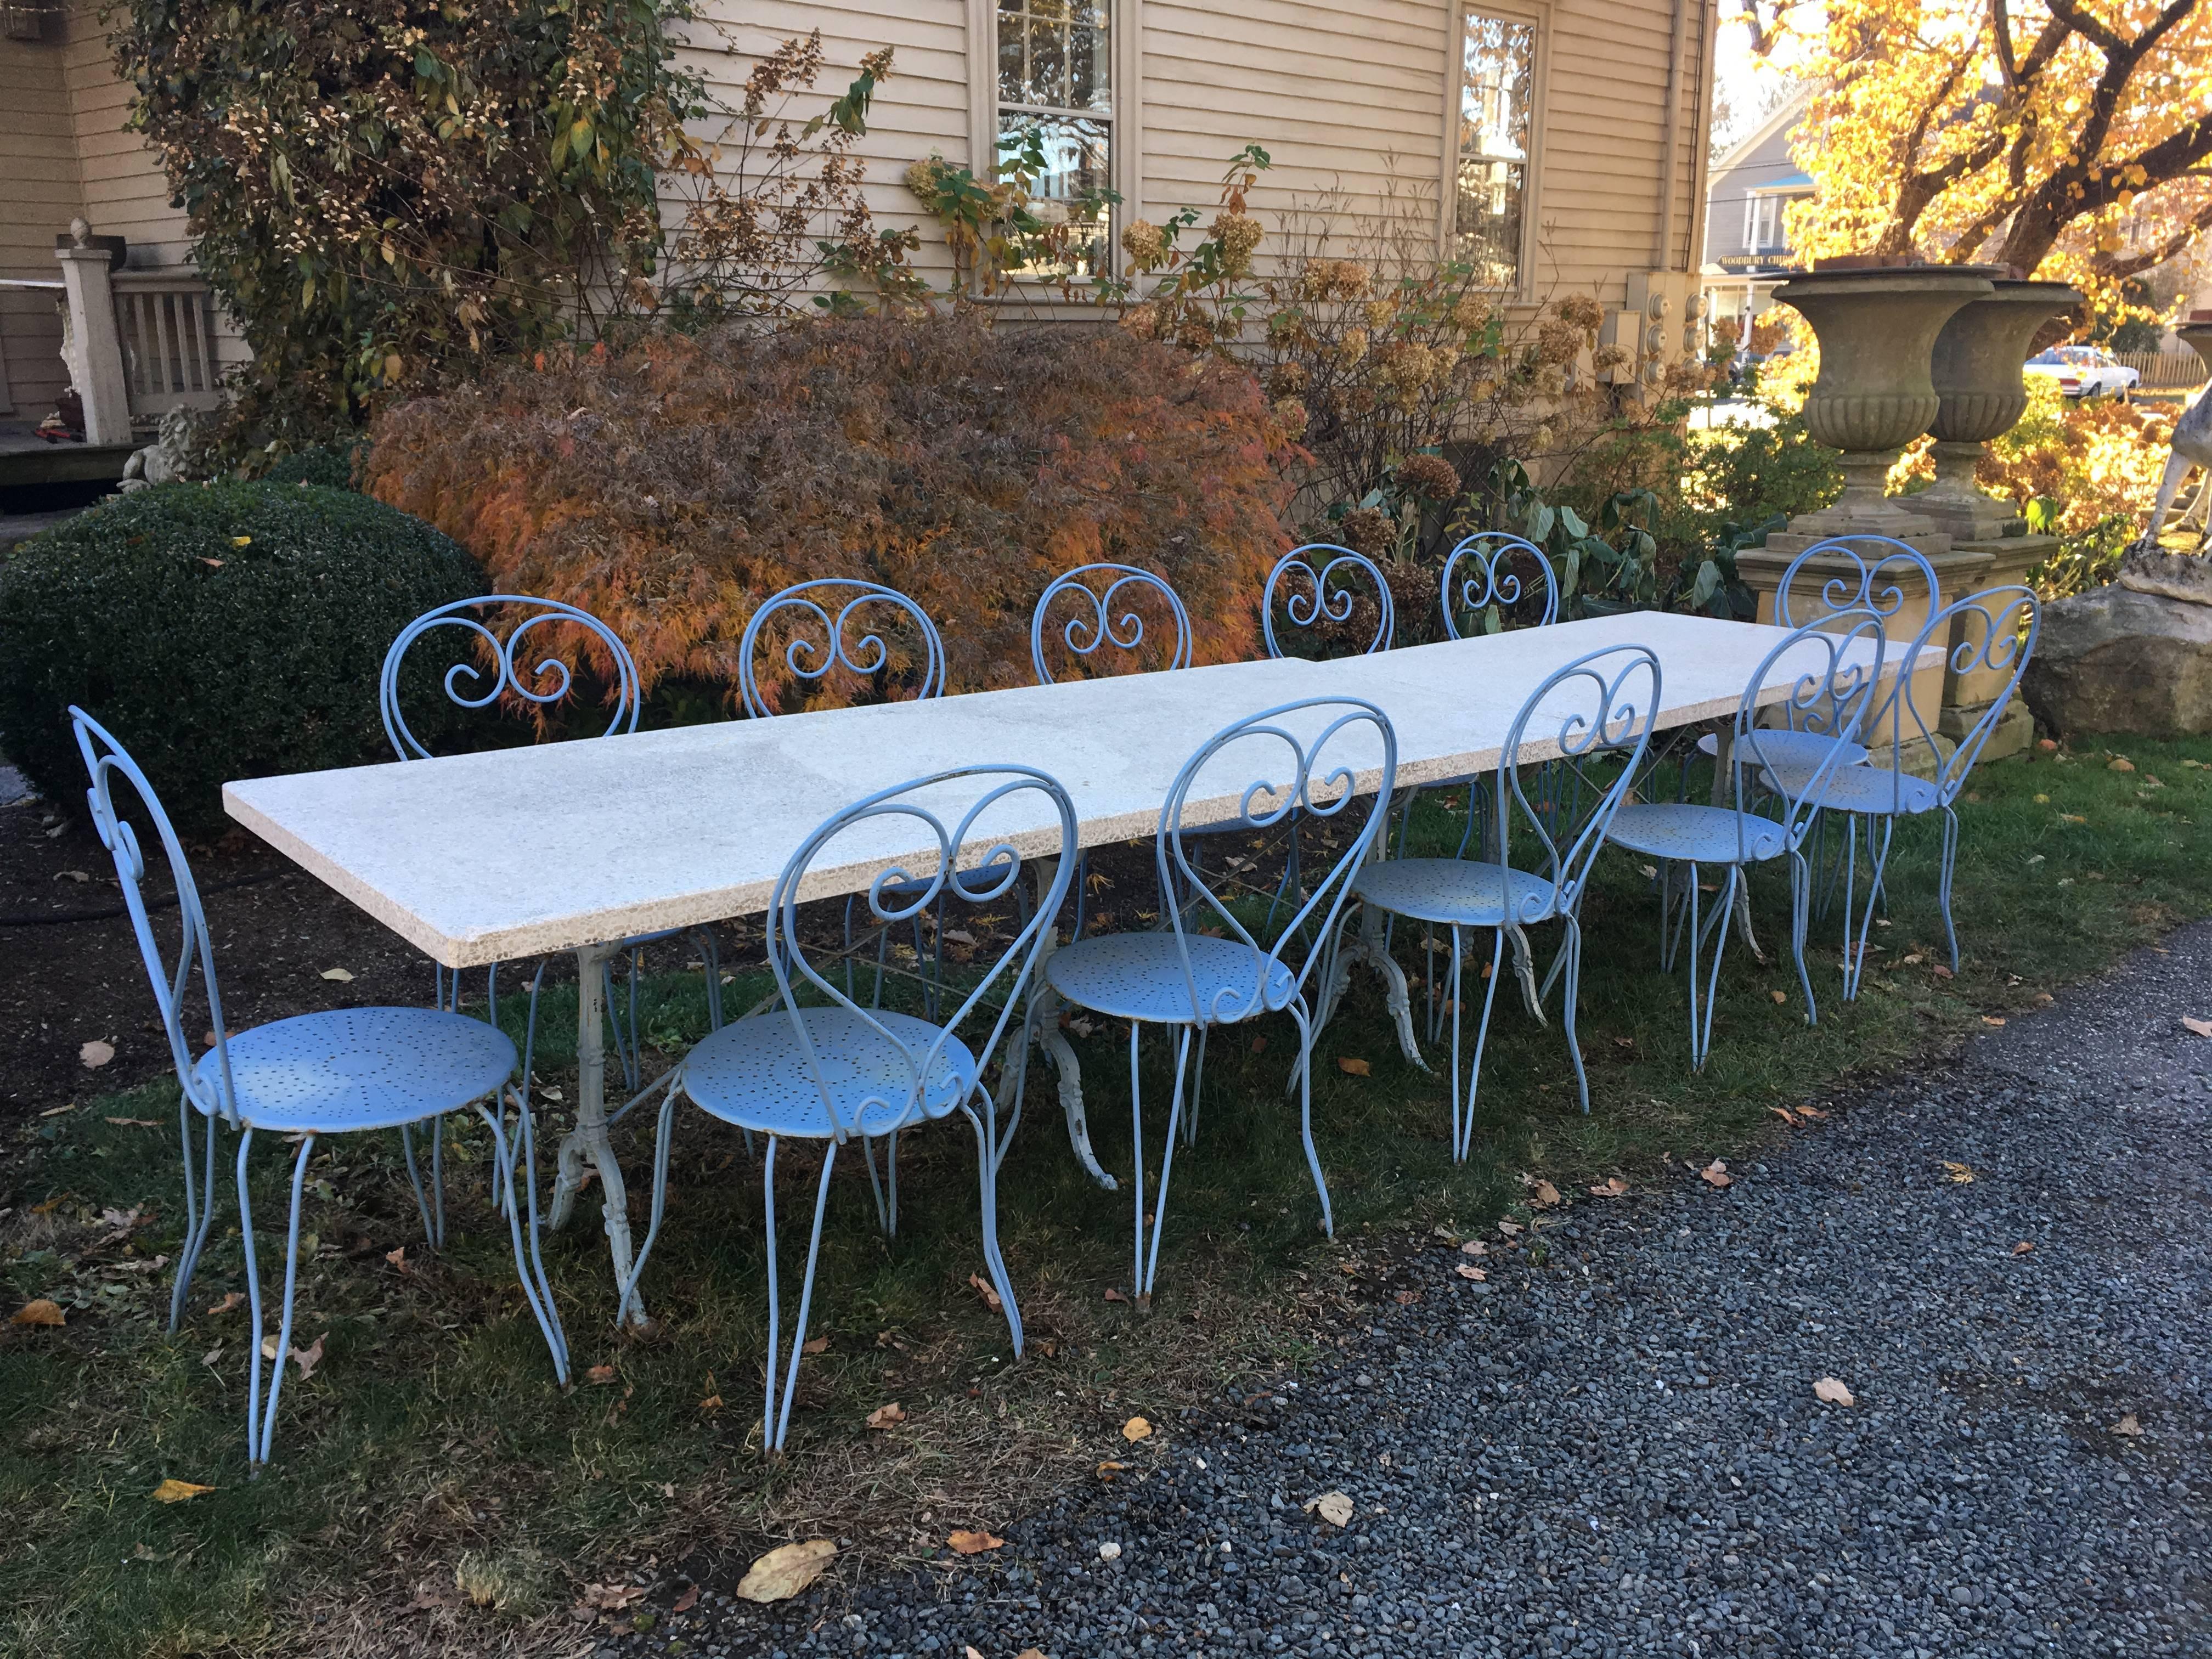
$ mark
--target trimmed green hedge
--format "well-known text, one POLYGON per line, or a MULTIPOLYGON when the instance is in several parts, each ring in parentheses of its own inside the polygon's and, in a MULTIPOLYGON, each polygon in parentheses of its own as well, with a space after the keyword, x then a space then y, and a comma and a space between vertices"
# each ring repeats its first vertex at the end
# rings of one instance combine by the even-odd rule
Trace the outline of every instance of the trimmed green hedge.
MULTIPOLYGON (((112 730, 142 764, 180 830, 211 833, 222 824, 219 788, 225 780, 334 767, 390 757, 377 709, 377 678, 385 651, 404 623, 432 606, 486 591, 481 573, 459 545, 418 519, 347 489, 264 482, 156 486, 118 497, 26 543, 0 568, 0 747, 50 799, 81 811, 86 781, 67 723, 66 707, 79 702, 112 730)), ((426 663, 408 706, 433 722, 448 708, 426 663)))

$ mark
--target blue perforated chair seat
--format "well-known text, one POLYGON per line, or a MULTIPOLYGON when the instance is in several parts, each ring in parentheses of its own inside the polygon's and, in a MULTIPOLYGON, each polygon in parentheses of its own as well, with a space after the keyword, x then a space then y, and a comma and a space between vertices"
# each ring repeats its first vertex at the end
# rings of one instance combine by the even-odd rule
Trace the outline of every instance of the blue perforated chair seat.
MULTIPOLYGON (((1837 751, 1835 763, 1838 769, 1863 765, 1871 755, 1866 745, 1815 732, 1783 730, 1762 730, 1743 744, 1743 758, 1773 769, 1809 774, 1824 763, 1832 750, 1837 751)), ((1709 732, 1698 739, 1698 752, 1710 757, 1718 754, 1717 737, 1709 732)))
MULTIPOLYGON (((518 1067, 517 1048, 504 1033, 483 1021, 436 1010, 366 1007, 313 1012, 252 1028, 227 1040, 230 1071, 240 1115, 255 1129, 319 1133, 383 1128, 416 1122, 465 1107, 499 1089, 518 1067)), ((219 1061, 211 1048, 194 1067, 195 1096, 204 1103, 219 1099, 219 1061)))
POLYGON ((957 1037, 946 1036, 933 1059, 930 1050, 939 1040, 941 1029, 914 1016, 879 1011, 867 1016, 850 1008, 826 1007, 802 1011, 815 1060, 810 1060, 788 1011, 780 1008, 726 1026, 701 1042, 683 1063, 684 1092, 706 1112, 736 1127, 775 1135, 831 1139, 838 1129, 873 1137, 951 1113, 975 1085, 978 1067, 972 1054, 957 1037), (927 1086, 917 1091, 918 1067, 928 1060, 927 1086))
POLYGON ((1720 864, 1765 861, 1788 850, 1784 827, 1774 820, 1726 808, 1691 803, 1626 804, 1615 814, 1607 838, 1614 844, 1656 859, 1720 864))
MULTIPOLYGON (((1941 795, 1934 782, 1888 769, 1867 766, 1840 769, 1829 775, 1820 790, 1820 805, 1826 810, 1876 815, 1915 815, 1935 810, 1941 803, 1941 795)), ((1803 789, 1805 779, 1777 779, 1777 784, 1803 789)))
POLYGON ((1555 884, 1540 876, 1492 863, 1442 858, 1424 858, 1366 864, 1352 884, 1352 896, 1389 912, 1419 921, 1464 927, 1489 927, 1541 921, 1553 915, 1558 902, 1555 884))
MULTIPOLYGON (((1111 1018, 1159 1024, 1195 1024, 1191 996, 1194 982, 1200 1010, 1231 1021, 1262 1010, 1253 1006, 1254 993, 1261 988, 1260 954, 1239 940, 1185 933, 1182 943, 1189 951, 1189 974, 1186 975, 1182 951, 1171 933, 1130 933, 1080 940, 1055 951, 1044 964, 1048 982, 1064 1000, 1111 1018)), ((1265 1012, 1286 1007, 1297 993, 1296 980, 1282 962, 1266 957, 1265 1012)))

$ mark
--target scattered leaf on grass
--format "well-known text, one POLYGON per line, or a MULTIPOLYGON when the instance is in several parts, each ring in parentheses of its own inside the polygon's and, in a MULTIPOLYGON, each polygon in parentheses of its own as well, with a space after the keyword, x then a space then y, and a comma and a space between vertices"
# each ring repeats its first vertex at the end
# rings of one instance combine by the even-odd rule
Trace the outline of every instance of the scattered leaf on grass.
POLYGON ((586 1584, 582 1592, 578 1606, 587 1613, 591 1611, 619 1612, 643 1599, 646 1592, 643 1587, 616 1583, 586 1584))
POLYGON ((1987 1015, 1983 1015, 1982 1023, 1990 1027, 2001 1028, 2007 1024, 2006 1018, 1987 1015))
POLYGON ((1953 1161, 1945 1161, 1941 1164, 1947 1180, 1954 1184, 1971 1184, 1976 1178, 1975 1173, 1966 1164, 1953 1161))
POLYGON ((2125 773, 2132 773, 2136 769, 2133 763, 2124 757, 2117 757, 2108 763, 2106 769, 2116 772, 2125 773))
POLYGON ((206 1311, 210 1316, 224 1315, 232 1312, 245 1303, 246 1298, 242 1293, 235 1291, 226 1293, 220 1302, 209 1307, 206 1311))
POLYGON ((2086 824, 2088 819, 2083 815, 2067 813, 2061 813, 2060 817, 2063 822, 2078 824, 2086 824))
POLYGON ((119 1127, 161 1127, 159 1121, 121 1116, 107 1116, 103 1120, 109 1124, 119 1127))
POLYGON ((1817 1398, 1825 1402, 1846 1407, 1855 1406, 1855 1398, 1850 1389, 1840 1380, 1832 1377, 1822 1377, 1814 1383, 1814 1391, 1817 1398))
POLYGON ((81 1063, 88 1070, 106 1066, 113 1059, 116 1051, 112 1044, 102 1040, 92 1040, 82 1043, 79 1052, 81 1063))
POLYGON ((724 1401, 719 1393, 708 1395, 700 1401, 698 1408, 703 1413, 711 1413, 723 1408, 724 1401))
POLYGON ((827 1352, 830 1345, 829 1337, 823 1336, 807 1341, 802 1345, 801 1350, 803 1353, 811 1355, 818 1354, 827 1352))
POLYGON ((1096 1474, 1102 1482, 1110 1483, 1116 1475, 1125 1471, 1128 1466, 1117 1461, 1108 1460, 1100 1462, 1096 1468, 1096 1474))
POLYGON ((1796 1126, 1800 1121, 1796 1115, 1789 1108, 1778 1106, 1767 1108, 1769 1112, 1782 1118, 1786 1123, 1796 1126))
POLYGON ((351 972, 343 968, 333 968, 321 971, 320 977, 326 981, 340 982, 351 982, 355 976, 351 972))
POLYGON ((817 1539, 781 1546, 754 1561, 736 1590, 738 1596, 761 1604, 787 1600, 801 1593, 818 1579, 838 1553, 835 1542, 827 1539, 817 1539))
POLYGON ((1456 1266, 1455 1272, 1459 1277, 1470 1281, 1486 1282, 1486 1272, 1482 1269, 1463 1263, 1456 1266))
POLYGON ((1129 1303, 1129 1297, 1116 1289, 1109 1287, 1103 1291, 1103 1301, 1109 1303, 1129 1303))
POLYGON ((2212 1038, 2212 1019, 2202 1019, 2188 1017, 2183 1017, 2180 1023, 2185 1030, 2201 1037, 2212 1038))
POLYGON ((1121 1431, 1125 1441, 1133 1444, 1151 1437, 1154 1431, 1152 1425, 1143 1416, 1132 1416, 1124 1425, 1121 1431))
POLYGON ((1468 1240, 1459 1247, 1462 1254, 1476 1258, 1485 1257, 1488 1253, 1487 1243, 1480 1240, 1468 1240))
POLYGON ((1370 1063, 1364 1059, 1350 1057, 1340 1057, 1336 1062, 1340 1070, 1347 1074, 1364 1077, 1370 1074, 1370 1063))
POLYGON ((290 1352, 289 1357, 298 1367, 300 1380, 303 1382, 312 1377, 325 1356, 324 1345, 328 1334, 325 1333, 317 1336, 308 1348, 302 1350, 295 1346, 290 1352))
POLYGON ((956 1553, 964 1557, 997 1550, 1004 1546, 1006 1540, 992 1534, 987 1529, 956 1530, 948 1536, 947 1543, 956 1553))
POLYGON ((76 1109, 74 1102, 61 1106, 45 1109, 37 1114, 40 1119, 53 1117, 70 1112, 76 1109))
POLYGON ((1955 975, 1952 969, 1941 963, 1931 964, 1931 972, 1936 978, 1947 981, 1954 979, 1955 975))
POLYGON ((1608 1177, 1604 1183, 1591 1186, 1588 1190, 1594 1195, 1604 1197, 1617 1197, 1625 1195, 1631 1190, 1630 1184, 1624 1179, 1616 1176, 1608 1177))
POLYGON ((700 1594, 700 1587, 696 1583, 689 1585, 671 1605, 669 1611, 672 1613, 679 1613, 690 1611, 697 1602, 700 1594))
POLYGON ((586 1381, 592 1385, 603 1386, 612 1383, 616 1379, 616 1369, 611 1364, 597 1364, 589 1368, 586 1373, 586 1381))
POLYGON ((1306 1513, 1318 1513, 1324 1521, 1335 1527, 1341 1528, 1348 1524, 1353 1514, 1353 1501, 1342 1492, 1331 1492, 1308 1500, 1303 1507, 1306 1513))
POLYGON ((211 1486, 197 1484, 173 1478, 166 1478, 155 1487, 150 1495, 154 1501, 167 1504, 185 1501, 216 1489, 211 1486))
POLYGON ((1533 1182, 1528 1201, 1532 1208, 1543 1209, 1556 1206, 1561 1202, 1560 1194, 1551 1181, 1539 1178, 1533 1182))
POLYGON ((2017 1243, 2013 1246, 2010 1254, 2016 1256, 2033 1252, 2035 1246, 2033 1241, 2023 1240, 2017 1243))
POLYGON ((65 1323, 65 1315, 58 1304, 51 1298, 37 1298, 27 1303, 12 1316, 9 1322, 14 1326, 32 1327, 63 1327, 65 1323))
POLYGON ((866 1426, 871 1430, 885 1431, 903 1422, 906 1416, 900 1403, 890 1402, 872 1411, 866 1419, 866 1426))
POLYGON ((1499 1221, 1498 1231, 1509 1238, 1516 1237, 1527 1230, 1519 1224, 1509 1221, 1499 1221))
POLYGON ((2136 1414, 2131 1413, 2124 1415, 2113 1427, 2112 1432, 2118 1435, 2131 1437, 2140 1437, 2143 1432, 2136 1414))
POLYGON ((1829 1115, 1824 1110, 1808 1105, 1800 1105, 1796 1109, 1801 1117, 1816 1120, 1825 1120, 1829 1115))
POLYGON ((1785 1004, 1787 1000, 1786 992, 1777 989, 1770 992, 1771 1000, 1777 1005, 1785 1004))
POLYGON ((979 1275, 971 1273, 968 1279, 968 1284, 978 1292, 988 1308, 994 1312, 1000 1312, 1003 1308, 1002 1299, 994 1289, 979 1275))
POLYGON ((1732 1185, 1733 1178, 1729 1173, 1725 1162, 1717 1158, 1698 1171, 1700 1179, 1715 1188, 1724 1188, 1732 1185))

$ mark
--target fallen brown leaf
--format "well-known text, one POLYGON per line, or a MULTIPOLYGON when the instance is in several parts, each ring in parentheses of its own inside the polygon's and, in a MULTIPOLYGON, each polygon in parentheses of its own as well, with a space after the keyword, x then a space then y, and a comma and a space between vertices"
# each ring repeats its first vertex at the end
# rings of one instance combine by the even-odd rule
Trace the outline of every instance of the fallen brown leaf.
POLYGON ((300 1380, 303 1382, 312 1376, 325 1357, 325 1343, 328 1332, 317 1336, 308 1348, 302 1350, 295 1346, 291 1349, 289 1357, 298 1367, 300 1380))
POLYGON ((102 1040, 90 1040, 80 1046, 80 1062, 88 1069, 101 1067, 112 1061, 116 1052, 112 1044, 102 1040))
POLYGON ((1459 1248, 1462 1254, 1476 1258, 1485 1257, 1488 1253, 1487 1243, 1480 1240, 1468 1240, 1462 1244, 1459 1248))
POLYGON ((9 1322, 11 1325, 25 1327, 64 1327, 67 1322, 63 1309, 54 1301, 47 1298, 38 1298, 28 1302, 12 1316, 9 1322))
POLYGON ((1795 1109, 1800 1116, 1817 1120, 1824 1120, 1830 1115, 1826 1111, 1811 1106, 1801 1105, 1795 1109))
POLYGON ((1119 1303, 1127 1304, 1130 1301, 1128 1297, 1116 1289, 1109 1287, 1103 1291, 1103 1301, 1109 1303, 1119 1303))
POLYGON ((1785 1004, 1787 1000, 1787 994, 1781 990, 1776 989, 1770 992, 1771 1000, 1777 1005, 1785 1004))
POLYGON ((2109 762, 2106 769, 2121 773, 2132 773, 2136 769, 2133 763, 2124 757, 2117 757, 2109 762))
POLYGON ((900 1402, 890 1402, 872 1412, 866 1419, 866 1426, 872 1430, 881 1431, 887 1430, 903 1422, 906 1417, 900 1402))
POLYGON ((1339 1491, 1325 1493, 1307 1501, 1303 1506, 1306 1513, 1318 1513, 1324 1521, 1339 1528, 1346 1527, 1352 1517, 1354 1505, 1349 1496, 1339 1491))
POLYGON ((1800 1121, 1795 1113, 1786 1107, 1775 1106, 1766 1109, 1771 1113, 1782 1118, 1786 1123, 1796 1126, 1800 1121))
POLYGON ((700 1401, 698 1408, 702 1412, 711 1413, 722 1408, 725 1402, 718 1392, 704 1397, 700 1401))
POLYGON ((1729 1173, 1725 1162, 1717 1158, 1698 1171, 1700 1179, 1715 1188, 1724 1188, 1732 1185, 1733 1178, 1729 1173))
POLYGON ((586 1584, 580 1595, 579 1607, 588 1611, 619 1612, 643 1599, 646 1592, 643 1587, 616 1583, 586 1584))
POLYGON ((1366 1060, 1351 1057, 1340 1057, 1336 1063, 1340 1070, 1347 1074, 1364 1077, 1370 1075, 1370 1064, 1366 1060))
POLYGON ((979 1275, 971 1273, 968 1279, 969 1285, 977 1291, 991 1311, 999 1312, 1002 1310, 1003 1305, 1002 1299, 994 1287, 979 1275))
POLYGON ((1468 1280, 1476 1282, 1486 1282, 1486 1272, 1483 1269, 1463 1263, 1456 1266, 1455 1271, 1457 1276, 1468 1280))
POLYGON ((173 1478, 166 1478, 154 1489, 150 1495, 154 1501, 167 1504, 184 1501, 216 1490, 212 1486, 192 1483, 173 1478))
POLYGON ((2190 1017, 2183 1017, 2180 1023, 2185 1030, 2201 1037, 2212 1038, 2212 1019, 2201 1019, 2190 1017))
POLYGON ((161 1127, 159 1121, 137 1118, 116 1116, 106 1116, 104 1121, 112 1125, 121 1127, 161 1127))
POLYGON ((1971 1184, 1976 1178, 1975 1173, 1966 1164, 1953 1161, 1944 1161, 1942 1164, 1947 1181, 1955 1184, 1971 1184))
POLYGON ((670 1606, 669 1611, 672 1613, 680 1613, 689 1611, 696 1605, 700 1594, 700 1587, 695 1583, 686 1588, 670 1606))
POLYGON ((781 1546, 755 1560, 737 1589, 737 1595, 761 1604, 787 1600, 801 1593, 820 1577, 838 1553, 835 1542, 826 1539, 817 1539, 781 1546))
POLYGON ((333 968, 321 971, 320 977, 326 981, 339 982, 351 982, 356 975, 343 968, 333 968))
POLYGON ((801 1352, 805 1354, 818 1354, 827 1352, 830 1345, 829 1337, 822 1336, 807 1341, 802 1345, 801 1352))
POLYGON ((956 1530, 948 1536, 947 1542, 956 1553, 969 1556, 996 1550, 1003 1547, 1006 1540, 993 1534, 987 1529, 956 1530))
POLYGON ((242 1293, 234 1291, 226 1293, 220 1302, 209 1307, 206 1311, 210 1316, 224 1315, 234 1310, 245 1303, 246 1298, 242 1293))
POLYGON ((1941 980, 1953 980, 1955 976, 1954 971, 1948 966, 1940 963, 1931 964, 1931 972, 1934 976, 1941 980))
POLYGON ((1995 1028, 2002 1028, 2007 1024, 2006 1018, 1984 1015, 1981 1017, 1984 1024, 1995 1028))
POLYGON ((617 1376, 616 1369, 611 1364, 597 1364, 589 1368, 586 1373, 586 1381, 596 1387, 613 1383, 617 1376))
POLYGON ((2112 1433, 2130 1437, 2140 1437, 2143 1432, 2136 1414, 2131 1413, 2124 1415, 2113 1427, 2112 1433))
POLYGON ((1128 1466, 1117 1461, 1108 1460, 1100 1462, 1096 1468, 1096 1474, 1102 1481, 1109 1484, 1116 1475, 1125 1471, 1128 1466))
POLYGON ((1610 1197, 1624 1196, 1631 1190, 1630 1183, 1618 1176, 1610 1177, 1602 1184, 1591 1186, 1589 1190, 1593 1195, 1610 1197))
POLYGON ((1839 1380, 1832 1377, 1823 1377, 1814 1382, 1814 1391, 1817 1398, 1825 1402, 1848 1407, 1855 1405, 1855 1397, 1850 1389, 1839 1380))
POLYGON ((1154 1431, 1152 1425, 1143 1416, 1132 1416, 1124 1425, 1121 1431, 1125 1441, 1133 1444, 1151 1437, 1154 1431))
POLYGON ((1561 1201, 1561 1197, 1554 1184, 1546 1179, 1538 1179, 1534 1182, 1528 1200, 1532 1208, 1541 1209, 1557 1206, 1561 1201))
POLYGON ((2017 1256, 2033 1252, 2035 1246, 2033 1241, 2023 1240, 2017 1243, 2013 1246, 2010 1254, 2017 1256))
POLYGON ((1509 1237, 1516 1237, 1526 1230, 1521 1224, 1509 1221, 1502 1221, 1498 1224, 1500 1232, 1509 1237))

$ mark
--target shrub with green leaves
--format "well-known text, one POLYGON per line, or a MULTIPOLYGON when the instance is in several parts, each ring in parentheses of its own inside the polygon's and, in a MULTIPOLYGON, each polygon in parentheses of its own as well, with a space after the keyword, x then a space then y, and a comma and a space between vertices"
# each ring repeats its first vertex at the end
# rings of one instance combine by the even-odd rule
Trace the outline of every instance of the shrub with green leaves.
MULTIPOLYGON (((86 785, 65 712, 77 702, 108 726, 140 762, 180 829, 210 832, 222 823, 219 791, 224 780, 347 765, 388 754, 377 709, 377 680, 383 654, 400 628, 426 609, 484 591, 481 573, 456 543, 411 515, 352 492, 308 484, 161 485, 118 497, 33 538, 0 567, 0 748, 51 800, 80 806, 86 785)), ((417 732, 450 708, 432 684, 404 688, 417 732)))

